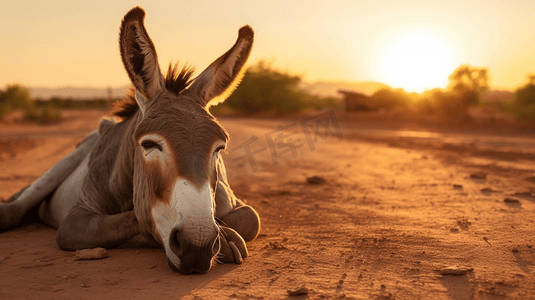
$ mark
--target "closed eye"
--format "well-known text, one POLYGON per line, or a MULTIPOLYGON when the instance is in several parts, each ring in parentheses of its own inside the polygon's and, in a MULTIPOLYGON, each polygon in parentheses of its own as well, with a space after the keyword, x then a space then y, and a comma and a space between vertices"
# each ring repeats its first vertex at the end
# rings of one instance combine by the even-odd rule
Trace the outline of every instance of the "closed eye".
POLYGON ((141 146, 144 150, 149 151, 155 149, 159 149, 157 150, 162 151, 162 149, 161 145, 154 141, 150 140, 143 140, 145 141, 141 142, 141 146))
POLYGON ((219 151, 224 150, 226 149, 226 145, 222 145, 218 147, 217 147, 215 151, 214 152, 214 153, 218 153, 219 151))

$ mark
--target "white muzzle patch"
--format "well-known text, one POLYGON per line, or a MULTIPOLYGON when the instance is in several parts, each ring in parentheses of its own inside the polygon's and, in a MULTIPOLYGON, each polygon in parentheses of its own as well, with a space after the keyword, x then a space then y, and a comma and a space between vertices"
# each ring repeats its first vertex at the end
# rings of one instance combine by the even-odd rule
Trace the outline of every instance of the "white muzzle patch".
POLYGON ((171 250, 169 243, 171 232, 175 229, 181 230, 186 237, 189 243, 194 246, 202 246, 207 243, 212 242, 211 238, 219 231, 214 216, 214 211, 212 195, 210 185, 208 181, 202 185, 200 189, 185 179, 178 179, 173 186, 172 198, 169 205, 158 202, 152 209, 152 215, 158 232, 163 242, 167 257, 178 269, 180 265, 180 260, 176 254, 171 250))

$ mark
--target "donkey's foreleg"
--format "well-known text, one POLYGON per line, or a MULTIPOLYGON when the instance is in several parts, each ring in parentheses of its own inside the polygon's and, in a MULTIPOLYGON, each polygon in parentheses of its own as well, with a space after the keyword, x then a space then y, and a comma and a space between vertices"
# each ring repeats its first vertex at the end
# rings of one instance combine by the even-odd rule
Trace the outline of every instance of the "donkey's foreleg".
POLYGON ((258 236, 260 229, 261 225, 260 218, 257 212, 250 206, 246 205, 238 207, 229 214, 221 219, 227 226, 233 229, 241 235, 245 242, 249 242, 254 240, 258 236))
POLYGON ((260 230, 261 225, 259 216, 255 210, 236 197, 230 187, 226 173, 226 169, 223 160, 220 158, 217 163, 218 180, 217 184, 215 197, 216 207, 216 217, 223 221, 225 226, 227 226, 235 230, 246 242, 254 240, 257 236, 260 230))
POLYGON ((235 230, 243 239, 246 243, 253 240, 257 237, 261 227, 260 218, 256 211, 250 206, 246 204, 234 195, 227 182, 223 182, 219 181, 217 187, 215 199, 216 203, 216 216, 222 221, 224 226, 227 226, 235 230))
POLYGON ((216 206, 216 217, 223 221, 223 225, 234 229, 247 242, 254 240, 257 236, 261 228, 260 218, 256 211, 250 206, 246 204, 235 196, 227 182, 219 181, 217 187, 215 198, 216 206))
POLYGON ((75 250, 99 247, 109 248, 123 243, 131 239, 142 232, 138 222, 133 211, 129 211, 112 215, 103 215, 90 212, 79 206, 75 206, 59 227, 57 232, 56 239, 57 245, 64 250, 75 250))
POLYGON ((260 218, 254 209, 235 197, 227 183, 218 182, 216 194, 216 217, 221 220, 221 249, 219 258, 221 262, 232 262, 240 264, 243 258, 248 256, 246 244, 245 242, 254 240, 260 231, 260 218))
POLYGON ((83 160, 86 155, 88 155, 98 139, 98 133, 95 131, 89 135, 81 145, 68 155, 62 159, 42 175, 34 182, 20 192, 16 194, 10 199, 9 203, 0 205, 0 230, 2 230, 17 225, 26 213, 42 201, 56 189, 71 173, 83 160))
POLYGON ((221 247, 219 259, 222 262, 230 262, 241 263, 243 258, 248 257, 247 248, 245 242, 254 240, 257 236, 260 230, 260 219, 255 210, 236 197, 229 185, 225 167, 222 159, 220 158, 217 163, 218 180, 216 188, 215 199, 216 206, 215 213, 216 217, 220 220, 221 234, 221 247))

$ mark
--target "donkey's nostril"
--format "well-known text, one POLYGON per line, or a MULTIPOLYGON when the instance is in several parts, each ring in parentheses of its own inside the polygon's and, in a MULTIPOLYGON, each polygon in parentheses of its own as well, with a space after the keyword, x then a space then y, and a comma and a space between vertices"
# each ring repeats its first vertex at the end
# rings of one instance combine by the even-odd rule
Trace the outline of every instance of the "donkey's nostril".
POLYGON ((179 228, 175 227, 171 232, 169 238, 169 246, 173 253, 179 257, 181 256, 187 244, 184 241, 183 235, 181 230, 179 228))
POLYGON ((186 228, 177 226, 172 229, 169 238, 169 250, 175 255, 178 261, 171 261, 179 272, 184 273, 205 273, 211 268, 214 257, 219 253, 221 245, 217 231, 205 234, 203 241, 192 241, 191 237, 188 240, 188 233, 192 233, 186 228))

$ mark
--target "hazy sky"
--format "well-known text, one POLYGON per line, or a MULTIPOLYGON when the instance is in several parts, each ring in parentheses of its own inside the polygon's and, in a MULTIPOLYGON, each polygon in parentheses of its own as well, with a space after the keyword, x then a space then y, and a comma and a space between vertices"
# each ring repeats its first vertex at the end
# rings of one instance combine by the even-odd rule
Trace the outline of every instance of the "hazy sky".
POLYGON ((321 1, 314 0, 300 1, 283 0, 257 1, 72 1, 40 1, 10 0, 3 4, 0 13, 0 89, 7 84, 18 83, 29 86, 89 86, 102 87, 128 85, 128 78, 122 66, 118 49, 118 32, 121 19, 128 10, 137 4, 146 10, 145 25, 156 47, 162 69, 166 69, 169 62, 178 61, 196 66, 199 72, 234 44, 239 27, 249 23, 255 30, 255 43, 250 61, 254 62, 260 59, 273 60, 276 67, 301 75, 308 81, 324 80, 377 81, 414 91, 435 86, 445 87, 448 75, 461 64, 489 68, 492 88, 513 90, 527 82, 527 75, 535 73, 535 0, 494 1, 490 0, 402 1, 385 0, 321 1))

